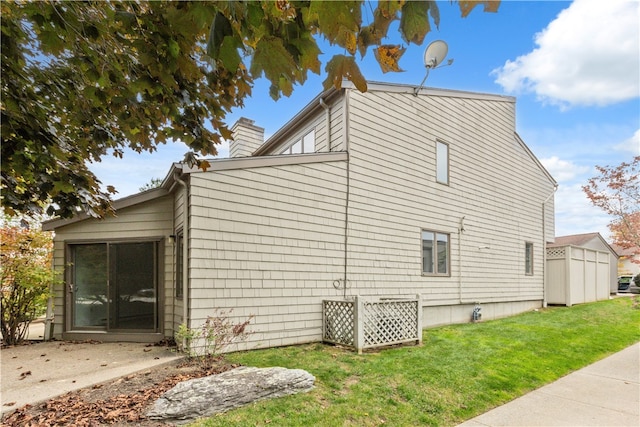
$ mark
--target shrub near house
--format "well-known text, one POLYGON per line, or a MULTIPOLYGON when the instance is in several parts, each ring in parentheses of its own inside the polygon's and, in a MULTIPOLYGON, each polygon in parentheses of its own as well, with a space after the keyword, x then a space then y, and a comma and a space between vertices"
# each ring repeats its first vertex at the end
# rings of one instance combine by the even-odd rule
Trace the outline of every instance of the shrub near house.
POLYGON ((6 222, 1 229, 0 276, 2 285, 1 302, 1 320, 0 325, 4 344, 9 345, 19 344, 25 339, 30 322, 45 311, 50 286, 54 280, 54 274, 51 267, 53 246, 51 233, 18 226, 6 222))

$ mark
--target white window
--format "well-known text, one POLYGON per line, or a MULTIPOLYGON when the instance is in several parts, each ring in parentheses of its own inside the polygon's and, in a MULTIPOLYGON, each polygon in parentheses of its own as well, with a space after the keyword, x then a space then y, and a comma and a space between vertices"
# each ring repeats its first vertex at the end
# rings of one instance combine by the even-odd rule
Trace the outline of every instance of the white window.
POLYGON ((299 140, 291 146, 291 154, 298 154, 302 153, 302 142, 303 141, 299 140))
POLYGON ((315 153, 315 130, 311 130, 309 133, 305 134, 303 138, 294 142, 294 143, 285 148, 280 154, 300 154, 315 153))
POLYGON ((449 275, 449 234, 442 233, 426 230, 422 230, 422 273, 426 275, 449 275))
POLYGON ((448 144, 436 140, 436 181, 445 184, 449 184, 449 148, 448 144))
POLYGON ((311 153, 315 152, 315 130, 312 130, 312 131, 305 135, 303 139, 303 152, 306 153, 311 153))
POLYGON ((525 242, 525 274, 528 275, 533 275, 533 243, 529 242, 525 242))

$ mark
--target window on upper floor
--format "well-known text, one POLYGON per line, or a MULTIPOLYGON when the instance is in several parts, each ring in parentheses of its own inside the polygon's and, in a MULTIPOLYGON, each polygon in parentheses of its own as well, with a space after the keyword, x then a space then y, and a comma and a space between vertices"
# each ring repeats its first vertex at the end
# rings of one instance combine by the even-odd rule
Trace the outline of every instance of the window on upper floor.
POLYGON ((450 238, 449 234, 426 230, 422 230, 422 271, 423 275, 449 275, 449 267, 450 263, 449 258, 449 244, 450 238))
POLYGON ((533 275, 533 243, 529 242, 525 242, 525 274, 528 275, 533 275))
POLYGON ((436 141, 436 182, 444 184, 449 184, 449 145, 445 143, 440 141, 436 141))
POLYGON ((300 139, 294 142, 281 151, 281 154, 306 154, 315 152, 315 130, 311 130, 300 139))

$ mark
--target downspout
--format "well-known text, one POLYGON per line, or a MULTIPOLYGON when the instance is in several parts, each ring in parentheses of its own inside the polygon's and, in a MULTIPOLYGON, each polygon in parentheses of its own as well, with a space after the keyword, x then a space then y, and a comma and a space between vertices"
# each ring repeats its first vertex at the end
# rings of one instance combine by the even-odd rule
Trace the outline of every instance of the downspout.
MULTIPOLYGON (((49 283, 49 295, 47 300, 47 304, 45 322, 43 341, 50 341, 53 335, 52 331, 54 316, 54 294, 55 296, 54 282, 49 283)), ((54 278, 56 274, 55 266, 53 262, 51 267, 54 271, 54 278)), ((63 289, 65 288, 63 285, 63 289)))
POLYGON ((326 151, 329 152, 331 151, 331 130, 330 111, 330 107, 326 104, 322 98, 320 98, 319 101, 320 106, 325 110, 326 114, 326 122, 325 127, 326 131, 327 147, 326 151))
POLYGON ((459 232, 458 241, 458 276, 459 298, 459 302, 461 305, 463 301, 462 294, 462 256, 461 247, 462 235, 465 230, 464 225, 465 216, 461 216, 460 223, 458 231, 459 232))
POLYGON ((189 190, 187 185, 176 173, 174 176, 175 181, 184 189, 185 193, 182 209, 183 223, 183 236, 182 240, 183 248, 182 252, 183 260, 182 267, 183 305, 183 323, 188 327, 190 327, 189 323, 188 302, 189 298, 188 289, 188 279, 189 275, 188 254, 189 228, 188 206, 189 202, 189 190))
POLYGON ((543 259, 542 263, 543 283, 543 307, 546 308, 547 306, 547 289, 546 266, 547 259, 546 242, 546 204, 549 200, 555 193, 558 187, 558 184, 554 184, 554 188, 553 190, 542 203, 542 247, 543 259))
POLYGON ((345 214, 344 239, 344 297, 346 298, 348 283, 348 233, 349 215, 350 193, 350 162, 349 139, 349 92, 345 90, 343 114, 344 120, 344 139, 345 149, 347 153, 346 176, 345 214))

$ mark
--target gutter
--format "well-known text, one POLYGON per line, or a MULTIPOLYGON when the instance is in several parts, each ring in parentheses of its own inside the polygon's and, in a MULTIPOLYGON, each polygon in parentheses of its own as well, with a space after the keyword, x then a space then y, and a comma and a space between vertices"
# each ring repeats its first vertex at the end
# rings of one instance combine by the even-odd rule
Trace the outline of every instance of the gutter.
POLYGON ((554 182, 554 186, 553 190, 542 203, 542 247, 543 259, 542 263, 543 283, 543 308, 547 307, 547 288, 546 265, 547 261, 546 248, 546 204, 556 192, 558 188, 558 184, 554 182))
POLYGON ((189 299, 188 288, 189 267, 188 262, 189 223, 188 209, 189 201, 189 189, 186 183, 179 177, 177 171, 174 175, 175 181, 184 189, 185 195, 182 208, 183 222, 183 236, 182 240, 183 248, 182 252, 183 260, 182 276, 183 296, 183 323, 189 328, 189 322, 188 303, 189 299))

